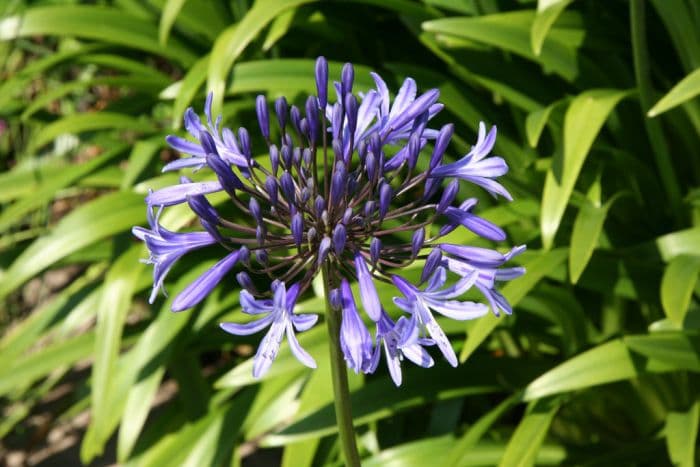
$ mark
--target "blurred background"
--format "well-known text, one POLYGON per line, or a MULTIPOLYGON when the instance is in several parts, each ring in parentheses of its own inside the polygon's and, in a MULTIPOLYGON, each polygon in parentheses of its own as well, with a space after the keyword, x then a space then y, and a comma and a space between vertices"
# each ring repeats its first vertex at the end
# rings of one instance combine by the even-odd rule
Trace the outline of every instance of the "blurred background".
MULTIPOLYGON (((405 76, 415 77, 421 91, 436 86, 446 107, 436 123, 455 122, 456 132, 446 157, 456 159, 470 150, 480 121, 499 126, 496 150, 512 167, 504 182, 516 201, 497 204, 479 192, 462 191, 459 196, 480 195, 480 214, 506 228, 511 244, 528 244, 528 251, 517 259, 529 272, 502 289, 515 308, 513 316, 443 324, 463 362, 456 370, 441 362, 430 371, 404 365, 404 385, 395 389, 383 363, 372 377, 351 376, 352 402, 365 466, 695 465, 699 415, 700 329, 700 98, 700 3, 696 0, 361 0, 339 1, 285 0, 121 0, 92 2, 3 0, 0 5, 0 463, 8 465, 259 465, 312 466, 340 465, 324 325, 300 336, 301 343, 318 360, 319 370, 309 371, 292 359, 286 346, 263 381, 252 380, 250 358, 260 337, 234 338, 218 329, 218 323, 241 315, 233 275, 202 305, 185 313, 171 314, 166 297, 148 305, 152 269, 138 261, 148 255, 129 230, 146 222, 146 191, 177 182, 177 174, 159 172, 165 163, 180 157, 165 145, 166 134, 181 134, 181 115, 191 105, 200 114, 207 91, 216 91, 226 127, 256 126, 254 98, 259 93, 301 102, 314 88, 314 59, 321 54, 329 58, 334 79, 345 61, 356 64, 357 90, 371 87, 370 69, 382 73, 394 93, 405 76)), ((216 254, 204 251, 181 260, 168 276, 171 297, 216 260, 216 254)), ((185 226, 194 220, 186 208, 169 210, 165 225, 185 226)), ((311 296, 299 309, 318 312, 322 300, 311 296)), ((452 237, 454 241, 484 245, 464 231, 452 237)), ((390 303, 392 291, 385 289, 382 302, 390 303)))

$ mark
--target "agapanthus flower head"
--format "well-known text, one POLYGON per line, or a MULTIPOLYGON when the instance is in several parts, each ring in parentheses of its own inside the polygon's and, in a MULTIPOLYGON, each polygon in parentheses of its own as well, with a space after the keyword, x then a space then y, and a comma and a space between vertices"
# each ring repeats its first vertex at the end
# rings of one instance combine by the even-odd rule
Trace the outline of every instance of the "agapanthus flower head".
POLYGON ((298 106, 279 98, 270 106, 263 95, 255 100, 257 132, 222 127, 222 119, 211 115, 211 95, 205 105, 206 124, 189 108, 185 114, 185 127, 192 139, 168 136, 170 146, 189 156, 168 164, 164 171, 190 167, 210 175, 197 183, 183 177, 181 183, 149 193, 146 199, 149 211, 186 202, 200 221, 203 231, 177 233, 165 230, 151 213, 149 229, 134 227, 134 234, 146 243, 154 269, 153 300, 171 267, 183 255, 198 248, 219 245, 223 258, 172 300, 174 312, 196 306, 233 270, 240 289, 240 302, 245 314, 265 316, 248 324, 224 323, 221 328, 234 335, 250 334, 269 328, 254 359, 254 376, 262 376, 274 361, 285 334, 293 354, 306 366, 315 367, 315 362, 296 340, 295 331, 305 331, 315 324, 317 315, 294 313, 295 304, 323 269, 331 293, 332 312, 342 314, 339 340, 348 366, 357 372, 372 373, 377 369, 382 347, 394 383, 401 384, 400 362, 404 357, 425 368, 435 363, 426 348, 435 344, 451 365, 458 364, 455 354, 435 315, 458 320, 478 318, 489 311, 511 313, 511 307, 495 287, 497 282, 515 278, 524 272, 523 268, 502 266, 525 247, 517 247, 504 255, 495 250, 445 243, 442 237, 461 226, 490 241, 502 242, 507 236, 500 227, 474 213, 478 199, 457 200, 461 183, 469 182, 511 200, 510 194, 496 179, 509 170, 503 158, 491 156, 497 132, 481 124, 477 143, 466 156, 454 162, 444 162, 454 127, 450 124, 434 129, 432 119, 442 109, 437 88, 419 92, 415 80, 406 78, 392 101, 386 81, 372 72, 375 88, 359 94, 353 91, 355 76, 352 64, 344 64, 339 81, 329 87, 327 61, 322 57, 317 60, 315 74, 317 93, 298 106), (376 286, 381 282, 401 293, 391 301, 382 300, 376 286), (418 285, 408 280, 404 270, 415 263, 423 268, 418 285), (214 207, 206 197, 217 192, 226 193, 230 206, 214 207), (482 293, 489 305, 465 300, 462 296, 473 287, 482 293), (374 337, 365 321, 375 321, 374 337), (357 292, 353 294, 352 283, 357 282, 357 292))

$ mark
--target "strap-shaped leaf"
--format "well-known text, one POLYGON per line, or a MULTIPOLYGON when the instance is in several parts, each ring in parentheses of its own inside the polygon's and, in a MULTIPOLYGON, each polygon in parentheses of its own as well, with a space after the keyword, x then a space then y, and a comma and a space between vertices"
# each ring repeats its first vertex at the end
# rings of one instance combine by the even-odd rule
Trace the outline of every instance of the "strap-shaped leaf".
POLYGON ((563 153, 559 157, 555 156, 552 168, 547 173, 542 199, 541 220, 542 241, 545 247, 550 249, 577 179, 593 143, 610 113, 620 100, 630 93, 612 89, 597 89, 584 92, 573 99, 565 115, 563 135, 564 140, 563 153))

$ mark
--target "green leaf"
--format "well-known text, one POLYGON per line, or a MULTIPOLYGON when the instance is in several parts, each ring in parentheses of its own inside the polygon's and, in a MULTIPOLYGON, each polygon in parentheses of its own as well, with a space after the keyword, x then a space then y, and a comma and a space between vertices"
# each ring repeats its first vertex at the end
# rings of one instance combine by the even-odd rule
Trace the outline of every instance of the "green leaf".
POLYGON ((530 32, 535 16, 534 11, 512 11, 508 12, 474 17, 460 17, 440 19, 424 22, 422 26, 424 30, 432 33, 449 35, 497 47, 517 54, 525 58, 540 63, 546 71, 553 71, 568 80, 573 80, 578 74, 578 67, 576 53, 584 38, 583 31, 560 31, 555 28, 550 31, 549 38, 544 44, 539 56, 535 55, 530 46, 530 32))
POLYGON ((6 271, 0 284, 0 299, 5 297, 33 276, 69 255, 91 244, 145 222, 146 210, 142 195, 126 192, 120 192, 106 195, 75 209, 60 221, 50 234, 38 239, 19 255, 6 271))
POLYGON ((191 423, 186 424, 176 431, 159 437, 157 442, 132 460, 134 465, 146 465, 150 466, 173 465, 192 467, 215 465, 222 465, 231 452, 238 435, 241 424, 253 400, 255 392, 252 388, 243 391, 232 400, 224 405, 211 407, 207 414, 191 423))
POLYGON ((366 467, 421 467, 431 465, 451 465, 445 463, 446 458, 450 448, 454 442, 454 438, 451 434, 439 437, 429 438, 403 444, 383 450, 376 455, 368 459, 363 459, 362 465, 366 467))
POLYGON ((569 106, 565 116, 563 135, 564 139, 563 159, 555 159, 553 166, 547 173, 542 199, 541 222, 542 240, 546 249, 551 248, 553 240, 581 169, 593 143, 609 114, 619 101, 630 93, 629 92, 609 89, 598 89, 587 91, 574 98, 569 106))
MULTIPOLYGON (((293 93, 315 92, 314 69, 315 61, 307 59, 275 59, 240 63, 233 67, 231 85, 227 92, 234 94, 241 94, 256 91, 278 92, 284 90, 293 93)), ((364 90, 372 88, 374 83, 369 74, 371 68, 360 65, 354 65, 356 77, 353 89, 364 90)), ((329 76, 339 76, 343 64, 339 62, 329 62, 329 76)))
POLYGON ((151 405, 159 389, 159 386, 165 372, 165 367, 161 366, 152 372, 146 377, 136 382, 129 391, 127 400, 124 411, 126 415, 121 422, 119 429, 117 441, 117 458, 120 463, 125 462, 130 455, 137 441, 150 410, 151 410, 151 405))
POLYGON ((441 17, 441 13, 435 9, 410 0, 352 0, 354 3, 371 5, 399 13, 403 17, 407 17, 409 16, 418 20, 423 20, 441 17))
MULTIPOLYGON (((499 359, 474 357, 456 369, 440 363, 428 370, 402 364, 403 382, 399 392, 396 388, 390 378, 378 378, 366 383, 363 387, 351 392, 351 402, 356 426, 393 416, 397 413, 416 406, 420 406, 437 401, 449 400, 467 395, 501 392, 506 388, 528 381, 542 366, 540 362, 530 362, 513 359, 499 359)), ((287 445, 287 443, 337 433, 333 403, 328 403, 277 433, 269 436, 265 439, 264 444, 271 446, 287 445)))
MULTIPOLYGON (((513 307, 535 287, 539 281, 557 267, 566 259, 568 251, 563 248, 546 252, 542 252, 531 261, 525 264, 526 274, 510 282, 503 288, 502 293, 513 307)), ((491 333, 502 320, 490 313, 485 316, 476 320, 468 329, 468 334, 460 355, 460 361, 464 362, 491 333)))
MULTIPOLYGON (((203 56, 198 60, 194 64, 189 70, 183 79, 179 84, 173 108, 173 116, 172 129, 178 129, 182 124, 182 117, 186 109, 192 101, 198 90, 206 80, 206 75, 209 64, 210 55, 208 54, 203 56)), ((167 94, 167 88, 160 97, 164 98, 163 94, 167 94)))
POLYGON ((269 28, 264 42, 261 48, 265 51, 270 51, 268 50, 289 31, 293 23, 296 12, 296 9, 289 9, 275 18, 269 28))
POLYGON ((135 76, 120 76, 100 77, 92 79, 68 82, 36 96, 31 104, 27 105, 20 117, 22 120, 27 121, 33 115, 53 102, 71 93, 83 93, 92 86, 104 85, 119 86, 127 87, 135 91, 141 91, 153 93, 158 91, 168 84, 161 77, 148 75, 139 75, 135 76))
POLYGON ((171 82, 172 78, 164 72, 151 66, 147 63, 135 59, 113 54, 105 53, 86 53, 77 57, 77 62, 86 65, 96 65, 114 70, 120 70, 130 74, 130 76, 138 76, 160 82, 162 86, 166 86, 171 82))
POLYGON ((524 396, 524 400, 532 400, 541 398, 549 395, 591 387, 597 385, 632 378, 638 375, 638 372, 628 348, 621 340, 615 340, 596 347, 570 359, 539 377, 527 386, 524 396))
POLYGON ((315 0, 261 0, 254 3, 252 7, 240 22, 231 26, 220 34, 213 46, 211 56, 217 58, 209 62, 207 85, 208 90, 213 93, 213 114, 219 113, 224 94, 227 76, 235 62, 248 45, 260 32, 266 26, 275 18, 287 10, 315 0))
POLYGON ((95 334, 90 332, 70 339, 46 346, 39 351, 15 359, 8 364, 3 364, 0 368, 0 396, 30 385, 37 380, 66 365, 71 365, 80 360, 90 356, 94 348, 95 334))
POLYGON ((520 402, 522 396, 522 392, 517 392, 500 403, 494 408, 478 419, 456 443, 452 448, 445 464, 443 465, 465 465, 465 458, 474 447, 476 447, 481 439, 498 419, 520 402))
POLYGON ((171 29, 186 0, 166 0, 166 1, 162 9, 159 25, 158 36, 160 44, 164 46, 167 44, 170 32, 171 29))
POLYGON ((525 390, 524 400, 532 400, 555 394, 589 388, 597 385, 634 378, 646 372, 657 373, 691 369, 697 371, 697 353, 690 349, 688 340, 684 341, 675 336, 665 337, 661 340, 654 335, 628 336, 624 340, 618 339, 597 346, 564 362, 531 382, 525 390), (657 348, 663 344, 673 345, 667 350, 657 348))
POLYGON ((700 334, 697 332, 658 331, 650 335, 630 336, 623 337, 625 344, 633 351, 648 358, 684 369, 700 372, 700 334))
POLYGON ((690 305, 691 298, 700 272, 700 256, 680 255, 674 258, 669 264, 664 273, 661 284, 661 300, 665 314, 669 319, 677 325, 681 326, 690 305))
POLYGON ((535 55, 539 56, 547 34, 556 20, 565 9, 573 0, 538 0, 537 13, 531 27, 531 47, 535 55))
POLYGON ((91 6, 65 5, 30 8, 20 15, 3 18, 0 22, 0 40, 12 40, 17 38, 50 35, 68 36, 99 40, 146 51, 179 61, 182 65, 190 65, 196 56, 180 42, 172 40, 166 48, 158 42, 155 26, 147 21, 114 8, 91 6))
POLYGON ((691 467, 695 465, 695 459, 696 439, 698 431, 698 422, 700 418, 700 401, 695 401, 687 411, 670 411, 667 416, 665 425, 666 443, 670 458, 674 466, 683 467, 691 467))
POLYGON ((158 152, 164 145, 164 139, 162 135, 146 140, 138 141, 134 145, 128 160, 128 164, 124 172, 120 187, 123 190, 130 188, 153 159, 157 156, 158 152))
POLYGON ((505 467, 515 466, 520 467, 533 466, 536 460, 539 449, 543 442, 551 424, 552 420, 561 403, 556 399, 536 400, 530 404, 523 419, 519 424, 508 443, 504 454, 499 464, 500 466, 505 467))
MULTIPOLYGON (((158 390, 158 386, 174 348, 180 343, 176 338, 191 320, 187 313, 171 313, 170 307, 175 294, 168 298, 156 313, 156 317, 140 335, 138 342, 128 353, 129 363, 137 374, 134 383, 130 386, 122 414, 118 437, 117 450, 118 461, 124 462, 131 454, 139 438, 151 407, 151 403, 158 390)), ((196 266, 180 277, 176 284, 172 287, 173 291, 181 290, 214 264, 208 261, 196 266)), ((209 306, 210 300, 205 303, 209 306)))
POLYGON ((650 117, 654 117, 671 109, 691 99, 700 94, 700 67, 685 77, 677 84, 649 110, 647 114, 650 117))
POLYGON ((94 308, 95 296, 99 293, 95 289, 94 281, 105 269, 101 266, 95 266, 76 279, 68 286, 45 304, 37 308, 26 318, 9 329, 2 337, 0 341, 0 361, 12 361, 24 353, 49 330, 60 323, 65 330, 64 335, 73 330, 69 318, 70 314, 84 306, 94 308))
POLYGON ((687 255, 700 256, 700 227, 692 228, 678 231, 656 238, 656 245, 662 258, 665 262, 669 262, 679 255, 687 255))
MULTIPOLYGON (((304 388, 300 398, 298 410, 293 420, 298 421, 319 408, 333 401, 333 395, 330 360, 328 352, 315 355, 317 368, 312 372, 304 388)), ((307 467, 312 465, 320 441, 317 437, 286 444, 282 458, 282 467, 307 467)))
POLYGON ((298 408, 297 397, 308 375, 312 370, 302 367, 297 367, 296 371, 291 372, 269 380, 260 386, 254 402, 250 407, 248 414, 241 428, 246 440, 254 440, 284 423, 289 421, 294 415, 298 408))
MULTIPOLYGON (((89 45, 83 45, 67 50, 56 51, 29 63, 15 74, 6 78, 0 85, 0 107, 6 107, 11 101, 13 97, 24 90, 30 81, 34 80, 39 75, 45 73, 52 68, 72 59, 81 57, 85 54, 105 48, 105 44, 91 44, 89 45)), ((4 23, 0 18, 0 26, 4 23)))
POLYGON ((131 299, 141 272, 144 268, 139 259, 142 253, 140 245, 135 245, 128 250, 119 257, 106 275, 98 310, 94 356, 94 362, 92 367, 91 406, 91 427, 94 431, 93 441, 97 447, 97 452, 101 452, 103 446, 111 435, 111 428, 107 425, 113 417, 108 413, 115 408, 111 404, 113 397, 112 393, 115 389, 113 382, 113 377, 116 371, 116 363, 121 347, 122 332, 127 314, 131 306, 131 299))
MULTIPOLYGON (((363 465, 380 466, 402 467, 406 465, 414 466, 437 465, 450 465, 444 463, 432 464, 431 459, 425 460, 428 454, 425 450, 424 441, 417 441, 408 443, 381 452, 376 456, 367 460, 363 460, 363 465), (417 456, 422 463, 413 463, 413 456, 417 456), (392 462, 393 458, 397 461, 392 462)), ((484 441, 473 447, 463 458, 458 467, 480 467, 497 465, 504 452, 505 446, 504 442, 484 441)), ((537 466, 555 466, 564 465, 568 459, 566 450, 562 446, 550 444, 545 444, 540 449, 536 458, 537 466)), ((452 436, 445 436, 434 440, 432 459, 444 460, 443 454, 449 449, 449 445, 454 442, 452 436), (438 443, 437 439, 445 440, 444 445, 438 443)))
POLYGON ((529 113, 526 118, 525 127, 528 142, 532 148, 536 147, 551 113, 560 102, 556 102, 546 107, 541 108, 529 113))
POLYGON ((43 180, 34 188, 31 196, 26 196, 4 209, 0 216, 0 233, 8 230, 24 216, 31 211, 51 201, 59 190, 75 183, 80 179, 115 159, 125 150, 126 146, 122 145, 117 146, 97 157, 85 163, 64 168, 43 180))
POLYGON ((155 128, 150 124, 142 121, 129 115, 107 112, 96 112, 92 113, 84 113, 71 115, 57 120, 47 125, 35 135, 31 142, 30 152, 38 149, 52 141, 57 137, 64 134, 71 134, 103 129, 146 131, 151 131, 155 128))
POLYGON ((570 281, 574 284, 578 282, 592 256, 601 234, 606 217, 612 205, 619 196, 614 196, 607 202, 601 206, 599 197, 601 188, 598 179, 591 188, 591 191, 595 191, 595 195, 589 192, 588 199, 580 208, 574 223, 572 231, 569 261, 569 269, 570 281), (596 199, 592 199, 594 195, 596 199))

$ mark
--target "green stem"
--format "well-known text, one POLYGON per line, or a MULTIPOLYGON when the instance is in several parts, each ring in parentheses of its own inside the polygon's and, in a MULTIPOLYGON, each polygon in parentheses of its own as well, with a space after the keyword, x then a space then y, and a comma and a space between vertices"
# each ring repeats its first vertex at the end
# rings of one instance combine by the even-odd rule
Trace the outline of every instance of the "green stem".
POLYGON ((333 309, 330 303, 330 280, 328 267, 325 263, 322 268, 326 307, 326 319, 329 335, 330 358, 333 384, 335 410, 340 439, 346 466, 360 467, 360 459, 356 444, 352 416, 346 366, 340 345, 340 328, 341 318, 337 310, 333 309))
POLYGON ((646 114, 654 103, 647 49, 645 19, 645 0, 630 0, 630 21, 635 77, 637 82, 644 121, 651 145, 657 168, 675 219, 679 221, 682 217, 681 195, 674 168, 671 163, 671 156, 660 123, 656 120, 648 118, 646 114))

